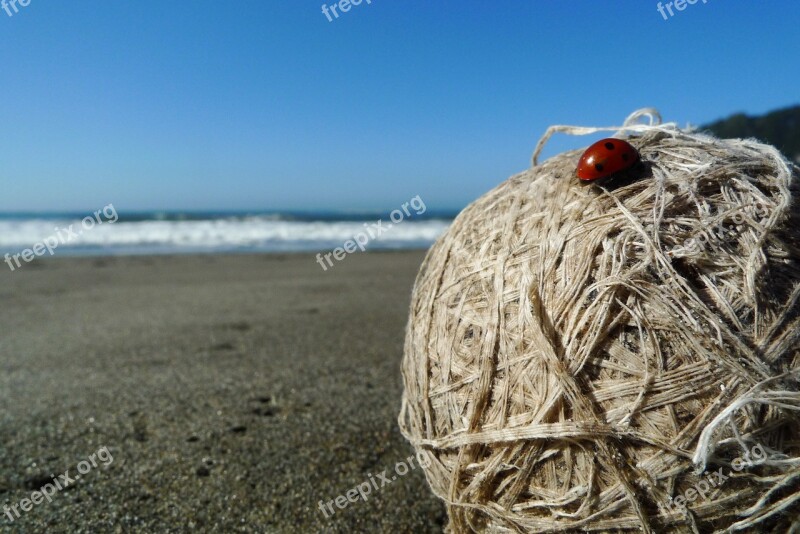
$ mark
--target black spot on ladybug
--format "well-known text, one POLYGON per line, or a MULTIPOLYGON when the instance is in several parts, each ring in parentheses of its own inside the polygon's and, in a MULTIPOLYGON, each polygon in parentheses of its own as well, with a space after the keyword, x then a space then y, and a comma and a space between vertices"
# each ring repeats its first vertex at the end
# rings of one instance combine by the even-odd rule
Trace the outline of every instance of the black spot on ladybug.
POLYGON ((602 172, 603 170, 603 165, 599 163, 597 164, 595 164, 595 168, 598 172, 602 172))
POLYGON ((623 153, 622 158, 624 161, 628 161, 629 159, 629 155, 627 153, 623 153))
POLYGON ((614 150, 615 149, 615 145, 611 142, 606 142, 604 145, 606 149, 610 150, 614 150))

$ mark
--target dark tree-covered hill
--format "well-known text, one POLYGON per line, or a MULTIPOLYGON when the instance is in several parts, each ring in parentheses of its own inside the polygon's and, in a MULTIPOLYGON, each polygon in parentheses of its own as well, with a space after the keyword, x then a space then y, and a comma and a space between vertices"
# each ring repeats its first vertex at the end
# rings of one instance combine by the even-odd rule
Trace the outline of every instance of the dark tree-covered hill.
POLYGON ((790 159, 800 163, 800 105, 792 107, 773 111, 761 116, 748 116, 742 113, 735 114, 729 117, 701 127, 702 130, 707 130, 722 138, 755 138, 778 147, 790 159))

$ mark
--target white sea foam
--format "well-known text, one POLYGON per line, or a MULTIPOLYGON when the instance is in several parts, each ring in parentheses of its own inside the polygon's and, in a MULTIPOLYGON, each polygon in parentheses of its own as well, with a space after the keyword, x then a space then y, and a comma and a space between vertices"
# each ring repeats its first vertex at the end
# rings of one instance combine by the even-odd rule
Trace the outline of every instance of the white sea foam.
MULTIPOLYGON (((199 220, 166 220, 118 221, 113 224, 105 223, 88 230, 82 227, 79 219, 44 219, 0 220, 0 252, 18 252, 71 225, 76 232, 81 232, 79 236, 59 246, 58 253, 82 254, 95 252, 120 253, 183 252, 242 250, 264 251, 323 250, 340 246, 355 235, 364 232, 371 223, 362 221, 303 221, 277 220, 274 216, 215 218, 199 220)), ((395 225, 385 220, 382 234, 369 243, 369 249, 392 248, 411 248, 428 246, 451 224, 445 220, 408 220, 395 225)))

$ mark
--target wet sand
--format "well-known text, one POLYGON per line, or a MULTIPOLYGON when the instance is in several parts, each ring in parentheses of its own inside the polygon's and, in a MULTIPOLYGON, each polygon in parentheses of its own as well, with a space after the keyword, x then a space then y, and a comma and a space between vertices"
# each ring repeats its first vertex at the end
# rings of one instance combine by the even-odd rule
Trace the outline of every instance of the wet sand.
POLYGON ((12 521, 0 508, 0 532, 216 532, 441 532, 445 521, 443 506, 430 492, 419 468, 372 492, 367 502, 350 503, 327 518, 318 507, 384 471, 393 476, 396 464, 414 453, 396 428, 402 387, 399 369, 410 292, 423 252, 351 254, 325 273, 311 255, 182 256, 103 258, 59 258, 36 261, 14 272, 0 272, 0 505, 14 506, 67 470, 73 477, 93 453, 106 446, 113 461, 92 466, 80 479, 42 502, 12 521))

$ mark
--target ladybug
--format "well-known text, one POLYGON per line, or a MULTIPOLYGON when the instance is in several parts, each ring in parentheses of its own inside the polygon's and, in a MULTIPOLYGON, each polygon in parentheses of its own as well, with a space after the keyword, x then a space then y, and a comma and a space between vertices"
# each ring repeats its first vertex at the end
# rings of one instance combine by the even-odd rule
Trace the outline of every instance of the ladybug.
POLYGON ((640 158, 636 149, 629 143, 623 140, 612 138, 607 138, 596 142, 589 147, 580 158, 577 168, 578 178, 583 181, 593 181, 613 175, 630 168, 638 162, 640 158))

